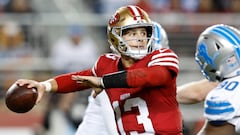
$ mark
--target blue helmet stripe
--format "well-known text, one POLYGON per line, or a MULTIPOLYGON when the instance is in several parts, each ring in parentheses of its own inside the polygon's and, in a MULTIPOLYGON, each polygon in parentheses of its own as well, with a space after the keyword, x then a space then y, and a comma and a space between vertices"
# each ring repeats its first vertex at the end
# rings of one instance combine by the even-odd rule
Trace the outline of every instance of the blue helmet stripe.
POLYGON ((240 45, 240 38, 235 34, 237 33, 235 33, 231 30, 229 28, 225 27, 217 26, 219 27, 215 27, 217 28, 223 31, 224 31, 229 35, 231 36, 229 37, 235 41, 233 44, 236 48, 237 56, 239 59, 240 57, 240 47, 239 49, 240 45))
POLYGON ((237 45, 240 45, 240 41, 239 37, 232 31, 228 29, 230 28, 221 27, 217 27, 220 29, 227 31, 227 33, 231 35, 235 40, 237 43, 237 45))
POLYGON ((220 29, 214 29, 210 32, 212 32, 226 39, 231 43, 234 45, 237 45, 237 43, 235 39, 233 38, 235 37, 233 37, 228 33, 220 29))
POLYGON ((156 24, 155 26, 155 37, 157 37, 158 38, 157 43, 160 44, 161 38, 161 33, 160 29, 156 24))

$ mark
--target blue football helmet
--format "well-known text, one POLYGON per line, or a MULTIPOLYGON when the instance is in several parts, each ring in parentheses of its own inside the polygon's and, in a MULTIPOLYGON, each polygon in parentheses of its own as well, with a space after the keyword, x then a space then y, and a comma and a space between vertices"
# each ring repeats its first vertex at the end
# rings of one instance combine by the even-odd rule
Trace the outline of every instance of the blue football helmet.
POLYGON ((161 48, 169 48, 169 42, 167 34, 163 27, 158 23, 157 22, 153 22, 154 26, 154 41, 152 50, 155 51, 153 50, 157 50, 161 48))
POLYGON ((235 76, 240 75, 240 31, 235 28, 234 27, 222 24, 218 24, 209 27, 204 31, 201 33, 198 39, 196 48, 195 59, 199 65, 201 69, 201 71, 206 78, 211 81, 222 81, 223 79, 230 78, 235 76))

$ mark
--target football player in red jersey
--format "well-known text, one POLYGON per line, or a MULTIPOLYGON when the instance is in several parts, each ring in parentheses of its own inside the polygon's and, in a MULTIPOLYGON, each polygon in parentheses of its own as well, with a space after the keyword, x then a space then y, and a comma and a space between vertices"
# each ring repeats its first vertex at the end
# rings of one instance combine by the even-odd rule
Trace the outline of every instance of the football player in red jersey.
POLYGON ((92 87, 96 90, 95 96, 104 90, 107 94, 110 102, 115 114, 116 125, 118 129, 119 134, 134 135, 134 134, 171 135, 182 135, 182 121, 181 114, 178 103, 176 99, 176 76, 177 78, 179 68, 178 63, 178 56, 171 50, 167 48, 162 48, 158 50, 152 51, 153 43, 153 36, 154 30, 152 22, 145 11, 135 6, 126 6, 118 9, 115 14, 110 20, 108 26, 108 40, 112 49, 119 54, 108 53, 100 56, 93 69, 76 72, 57 76, 44 82, 39 82, 32 80, 21 79, 16 82, 21 85, 28 84, 28 87, 37 87, 39 94, 38 100, 39 102, 46 91, 61 93, 73 92, 83 90, 92 87))

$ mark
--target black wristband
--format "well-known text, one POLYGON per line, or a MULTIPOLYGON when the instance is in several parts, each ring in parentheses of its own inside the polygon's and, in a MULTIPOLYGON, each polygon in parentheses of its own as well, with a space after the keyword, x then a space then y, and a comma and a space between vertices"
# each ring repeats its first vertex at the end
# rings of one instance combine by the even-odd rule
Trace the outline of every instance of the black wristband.
POLYGON ((103 82, 104 88, 129 88, 128 84, 127 83, 127 71, 121 71, 116 73, 110 74, 103 76, 103 82))

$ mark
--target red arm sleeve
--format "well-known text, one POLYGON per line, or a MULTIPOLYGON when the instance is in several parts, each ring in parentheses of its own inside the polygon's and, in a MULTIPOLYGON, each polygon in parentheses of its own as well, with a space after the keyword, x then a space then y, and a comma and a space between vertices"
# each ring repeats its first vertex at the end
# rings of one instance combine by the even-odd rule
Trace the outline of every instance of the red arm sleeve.
POLYGON ((127 73, 127 84, 131 87, 151 87, 165 85, 172 81, 173 77, 177 75, 176 74, 170 70, 165 67, 156 66, 152 66, 152 67, 138 69, 130 70, 127 73))
POLYGON ((58 86, 58 90, 55 92, 60 93, 66 93, 71 92, 78 91, 90 88, 87 86, 82 84, 76 83, 77 82, 71 79, 72 75, 78 75, 89 76, 93 76, 91 69, 87 69, 89 70, 85 70, 80 72, 76 72, 60 75, 53 78, 56 80, 58 86))

